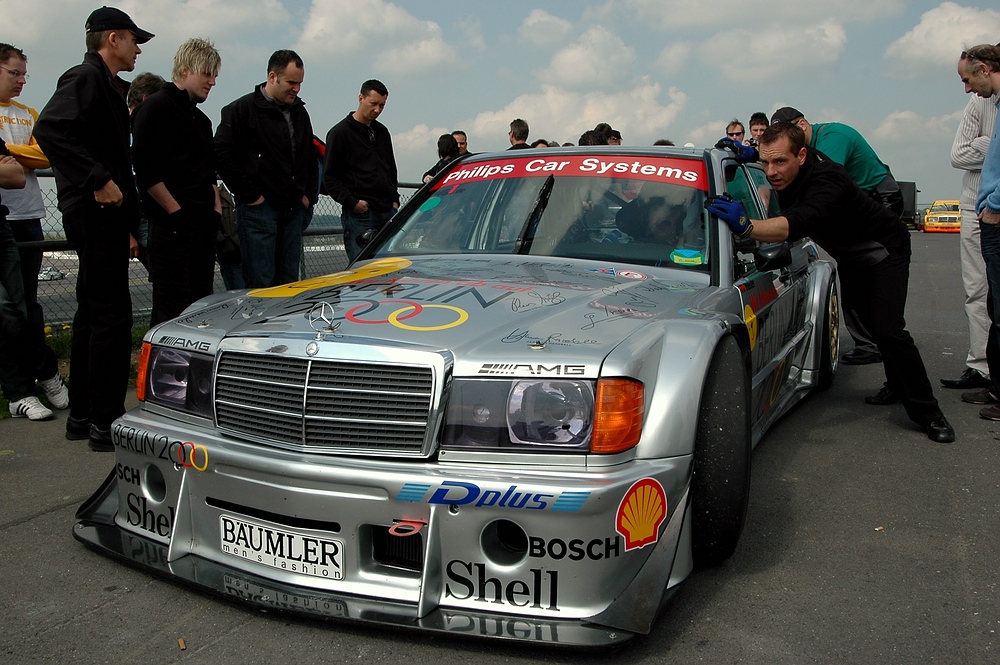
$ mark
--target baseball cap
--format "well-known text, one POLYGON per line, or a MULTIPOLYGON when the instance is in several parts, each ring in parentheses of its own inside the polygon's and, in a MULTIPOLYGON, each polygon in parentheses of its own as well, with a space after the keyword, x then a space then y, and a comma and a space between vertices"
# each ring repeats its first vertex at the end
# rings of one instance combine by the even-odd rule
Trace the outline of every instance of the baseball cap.
POLYGON ((155 36, 154 34, 139 28, 126 13, 119 9, 112 7, 104 6, 93 11, 88 18, 85 26, 87 33, 103 32, 108 30, 127 29, 135 35, 136 43, 143 44, 147 42, 155 36))
POLYGON ((785 106, 775 111, 771 118, 771 124, 783 122, 793 122, 798 119, 804 117, 804 114, 792 107, 785 106))

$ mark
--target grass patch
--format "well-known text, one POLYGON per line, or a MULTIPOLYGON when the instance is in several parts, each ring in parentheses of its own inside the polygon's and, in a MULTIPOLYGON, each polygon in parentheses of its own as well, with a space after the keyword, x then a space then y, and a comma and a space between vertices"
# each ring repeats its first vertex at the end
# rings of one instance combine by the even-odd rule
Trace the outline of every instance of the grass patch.
MULTIPOLYGON (((72 337, 72 330, 71 326, 64 324, 60 326, 45 326, 46 342, 56 355, 60 373, 68 384, 70 373, 70 360, 72 337)), ((134 386, 137 373, 138 354, 142 344, 143 337, 148 329, 148 321, 138 327, 133 327, 131 332, 132 340, 132 349, 130 375, 130 385, 134 386)), ((0 419, 9 418, 10 414, 6 396, 0 396, 0 419)), ((49 405, 40 389, 37 394, 44 404, 49 405)))

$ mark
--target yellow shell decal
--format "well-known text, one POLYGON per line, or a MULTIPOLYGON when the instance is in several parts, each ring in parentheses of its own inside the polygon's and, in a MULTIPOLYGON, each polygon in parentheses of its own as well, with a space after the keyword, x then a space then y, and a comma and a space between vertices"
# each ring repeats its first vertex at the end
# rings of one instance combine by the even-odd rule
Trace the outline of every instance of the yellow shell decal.
POLYGON ((248 292, 248 296, 265 298, 290 297, 308 291, 380 276, 406 268, 412 264, 410 260, 399 258, 385 258, 373 261, 357 268, 315 278, 274 287, 255 289, 248 292))
POLYGON ((658 540, 659 530, 667 515, 667 500, 661 484, 656 479, 646 478, 634 483, 626 493, 619 506, 616 521, 616 531, 624 538, 626 551, 641 548, 658 540))
POLYGON ((744 317, 747 326, 751 351, 755 348, 758 332, 758 321, 754 311, 750 305, 746 305, 744 311, 744 317))

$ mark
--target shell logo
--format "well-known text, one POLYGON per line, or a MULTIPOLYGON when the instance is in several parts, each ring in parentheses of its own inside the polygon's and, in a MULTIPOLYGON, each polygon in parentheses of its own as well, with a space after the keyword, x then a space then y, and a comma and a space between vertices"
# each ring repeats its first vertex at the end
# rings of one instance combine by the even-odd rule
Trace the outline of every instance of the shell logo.
POLYGON ((639 549, 658 540, 659 529, 666 517, 667 511, 667 500, 661 484, 656 479, 646 478, 634 483, 625 494, 619 506, 616 521, 616 531, 625 539, 625 550, 639 549))

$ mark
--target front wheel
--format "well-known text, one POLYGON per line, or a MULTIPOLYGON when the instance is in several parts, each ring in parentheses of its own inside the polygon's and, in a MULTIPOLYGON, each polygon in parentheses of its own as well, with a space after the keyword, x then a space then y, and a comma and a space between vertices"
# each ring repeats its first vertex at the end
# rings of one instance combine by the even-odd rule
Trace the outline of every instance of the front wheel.
POLYGON ((726 337, 720 342, 707 375, 702 394, 695 448, 691 486, 692 546, 695 563, 700 566, 720 564, 733 554, 744 524, 749 497, 751 452, 750 397, 749 379, 743 356, 734 337, 726 337))
POLYGON ((832 385, 839 363, 839 322, 840 318, 839 305, 839 292, 834 278, 830 284, 827 296, 822 328, 820 332, 820 359, 817 389, 822 391, 827 389, 832 385))

